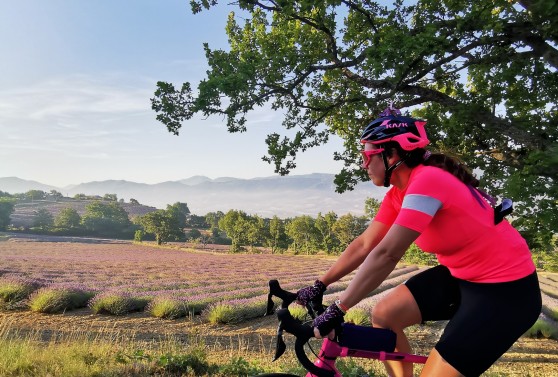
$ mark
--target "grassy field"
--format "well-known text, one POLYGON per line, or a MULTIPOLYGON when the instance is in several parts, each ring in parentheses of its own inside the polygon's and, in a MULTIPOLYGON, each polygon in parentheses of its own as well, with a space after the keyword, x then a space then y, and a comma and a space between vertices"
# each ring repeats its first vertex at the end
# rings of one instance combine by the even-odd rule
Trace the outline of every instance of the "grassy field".
MULTIPOLYGON (((123 243, 98 243, 41 242, 11 239, 0 243, 0 281, 24 280, 35 284, 35 292, 46 287, 77 286, 95 296, 111 292, 152 302, 158 297, 172 297, 180 302, 189 303, 202 299, 205 305, 200 312, 188 311, 174 319, 157 318, 148 310, 134 310, 115 315, 94 312, 90 306, 69 309, 54 315, 30 310, 29 299, 0 312, 0 376, 107 376, 182 375, 247 376, 266 371, 280 371, 304 375, 290 348, 280 360, 271 363, 275 347, 276 318, 262 317, 268 279, 277 278, 292 290, 311 282, 331 264, 333 258, 284 255, 246 254, 235 255, 150 247, 123 243), (254 305, 249 315, 233 315, 231 321, 209 321, 208 309, 231 303, 232 310, 254 305)), ((551 329, 541 328, 530 337, 522 337, 484 376, 558 376, 558 342, 552 339, 551 329)), ((412 327, 407 333, 417 353, 427 354, 442 331, 443 322, 412 327)), ((363 310, 368 310, 380 296, 421 269, 415 266, 399 266, 383 286, 362 303, 363 310)), ((385 376, 381 363, 373 361, 353 361, 341 365, 346 376, 385 376)), ((554 324, 550 316, 556 308, 552 293, 558 286, 558 277, 554 274, 540 274, 545 302, 547 323, 554 324)), ((330 291, 342 290, 348 280, 343 280, 330 291)), ((285 337, 289 345, 290 337, 285 337)))

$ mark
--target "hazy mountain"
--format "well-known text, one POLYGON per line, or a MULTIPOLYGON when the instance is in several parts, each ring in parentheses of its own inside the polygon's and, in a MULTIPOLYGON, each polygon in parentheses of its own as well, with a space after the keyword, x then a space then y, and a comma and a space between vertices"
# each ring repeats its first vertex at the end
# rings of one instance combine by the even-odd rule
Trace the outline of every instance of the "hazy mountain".
POLYGON ((256 214, 266 217, 278 216, 283 218, 305 214, 315 216, 320 212, 325 213, 331 211, 341 215, 346 213, 363 214, 364 202, 367 197, 381 198, 385 192, 385 188, 378 188, 369 182, 359 184, 354 191, 339 194, 335 192, 334 174, 309 174, 308 175, 276 176, 249 179, 227 178, 210 179, 202 176, 197 176, 178 181, 171 181, 154 184, 148 184, 117 180, 112 180, 83 183, 62 188, 57 188, 31 181, 26 181, 15 178, 0 178, 0 190, 11 193, 24 192, 33 189, 48 191, 54 189, 69 197, 79 194, 93 195, 116 194, 118 198, 128 201, 132 198, 143 204, 165 209, 167 205, 177 202, 186 202, 193 214, 202 215, 214 211, 242 210, 250 214, 256 214))
POLYGON ((30 180, 26 180, 15 177, 6 177, 4 178, 0 178, 0 191, 7 192, 11 194, 18 193, 23 193, 32 190, 41 190, 46 192, 50 192, 52 190, 59 190, 57 187, 51 186, 34 181, 30 180))

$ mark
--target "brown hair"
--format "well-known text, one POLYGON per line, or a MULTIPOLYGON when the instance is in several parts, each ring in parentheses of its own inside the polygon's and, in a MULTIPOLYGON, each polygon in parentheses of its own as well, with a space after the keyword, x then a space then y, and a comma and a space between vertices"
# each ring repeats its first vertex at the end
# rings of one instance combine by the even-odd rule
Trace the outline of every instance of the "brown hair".
POLYGON ((408 167, 412 168, 422 164, 426 166, 432 166, 437 167, 450 173, 456 177, 462 182, 475 188, 479 186, 479 180, 475 178, 469 169, 458 159, 441 153, 430 153, 428 157, 427 149, 419 148, 409 151, 404 151, 397 142, 388 142, 383 145, 388 156, 391 157, 394 149, 395 149, 400 157, 405 158, 405 163, 408 167))

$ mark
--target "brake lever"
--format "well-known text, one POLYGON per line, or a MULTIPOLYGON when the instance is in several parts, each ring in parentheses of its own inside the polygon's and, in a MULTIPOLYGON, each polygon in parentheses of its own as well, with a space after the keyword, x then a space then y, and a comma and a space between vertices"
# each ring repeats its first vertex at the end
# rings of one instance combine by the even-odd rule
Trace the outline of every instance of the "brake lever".
POLYGON ((278 358, 282 356, 286 349, 286 345, 283 339, 283 330, 280 322, 277 331, 276 348, 275 355, 272 361, 273 362, 277 360, 278 358))
POLYGON ((269 293, 268 295, 266 312, 264 316, 270 315, 275 313, 275 304, 272 299, 272 293, 269 293))

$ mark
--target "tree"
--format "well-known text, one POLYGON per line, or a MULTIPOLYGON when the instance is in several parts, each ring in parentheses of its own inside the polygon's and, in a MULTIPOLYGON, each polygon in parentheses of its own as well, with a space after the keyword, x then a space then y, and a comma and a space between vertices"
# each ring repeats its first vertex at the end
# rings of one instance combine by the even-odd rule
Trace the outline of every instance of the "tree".
POLYGON ((210 231, 213 233, 217 230, 219 229, 219 224, 218 226, 219 221, 224 215, 224 213, 220 211, 216 211, 218 212, 208 212, 205 216, 205 223, 210 227, 210 231))
POLYGON ((293 240, 291 245, 295 253, 303 252, 307 254, 315 254, 318 250, 318 245, 319 243, 317 231, 314 225, 315 221, 310 215, 304 215, 293 218, 290 222, 288 222, 285 228, 287 235, 293 240))
POLYGON ((365 205, 364 210, 365 216, 369 219, 373 219, 376 215, 380 207, 381 203, 380 201, 374 198, 367 198, 365 201, 365 205))
POLYGON ((227 235, 231 240, 231 245, 230 250, 233 252, 237 252, 242 250, 242 245, 248 244, 248 216, 244 211, 230 210, 219 220, 219 228, 225 231, 227 235))
POLYGON ((263 218, 256 215, 252 216, 248 216, 246 224, 246 240, 252 251, 254 251, 256 245, 261 244, 264 238, 264 234, 265 226, 263 218))
POLYGON ((339 240, 343 248, 345 247, 363 232, 366 228, 367 218, 363 216, 355 216, 349 213, 340 217, 333 226, 333 231, 336 236, 339 240))
POLYGON ((186 203, 177 202, 172 205, 167 205, 167 211, 168 215, 174 217, 176 222, 177 226, 183 229, 186 227, 187 218, 190 214, 190 211, 186 203))
POLYGON ((51 229, 54 224, 54 218, 52 214, 45 208, 41 208, 36 211, 35 211, 33 219, 33 227, 43 230, 47 230, 51 229))
POLYGON ((54 190, 52 190, 46 195, 50 198, 55 199, 53 200, 57 201, 63 198, 63 196, 61 192, 54 190))
POLYGON ((10 218, 15 209, 15 200, 11 198, 5 197, 0 197, 0 230, 6 230, 8 226, 11 222, 10 218))
POLYGON ((156 243, 160 245, 165 242, 184 239, 185 235, 183 225, 178 218, 174 209, 169 210, 159 210, 151 212, 139 217, 136 221, 144 228, 145 232, 155 235, 156 243))
POLYGON ((45 199, 46 195, 47 195, 44 191, 40 190, 30 190, 25 193, 25 196, 32 201, 37 200, 41 200, 45 199))
POLYGON ((117 202, 108 202, 94 201, 86 206, 84 215, 82 218, 82 222, 86 229, 103 236, 119 236, 129 229, 132 224, 129 219, 128 214, 117 202))
MULTIPOLYGON (((525 234, 547 240, 558 231, 558 143, 557 113, 558 93, 558 3, 550 0, 491 1, 439 0, 396 1, 389 7, 365 0, 281 1, 242 0, 236 3, 241 12, 241 18, 230 13, 226 27, 230 47, 226 50, 214 50, 204 44, 209 70, 196 89, 187 82, 177 89, 172 83, 159 82, 152 103, 158 119, 174 134, 178 134, 183 123, 197 114, 222 116, 230 132, 243 132, 250 112, 263 106, 283 112, 285 132, 274 132, 267 137, 268 153, 264 158, 281 174, 287 174, 296 167, 296 154, 325 143, 333 133, 343 139, 345 150, 335 154, 335 159, 345 162, 336 179, 337 189, 342 192, 366 177, 358 165, 359 135, 364 126, 393 100, 396 107, 428 120, 428 131, 433 148, 459 156, 471 167, 483 172, 481 184, 496 196, 509 196, 516 201, 516 216, 527 220, 520 225, 525 234)), ((192 9, 195 14, 214 5, 216 1, 192 0, 192 9)))
POLYGON ((75 229, 80 227, 81 217, 78 212, 73 208, 67 207, 62 209, 54 219, 54 225, 59 228, 68 229, 75 229))
POLYGON ((103 196, 103 200, 108 201, 112 201, 116 202, 118 201, 117 194, 108 194, 108 193, 103 196))
POLYGON ((288 246, 288 242, 287 237, 285 231, 285 222, 275 215, 269 222, 269 236, 266 240, 266 245, 270 247, 273 254, 281 250, 285 250, 288 246))
POLYGON ((338 240, 335 236, 333 231, 333 227, 337 219, 337 215, 333 212, 329 212, 324 216, 320 212, 315 220, 315 227, 319 233, 320 239, 320 244, 323 249, 329 254, 338 248, 339 244, 338 240))

